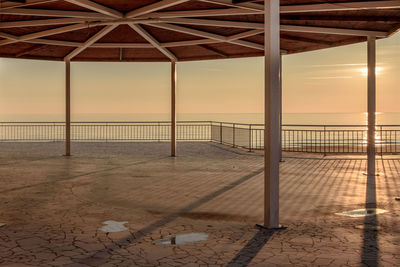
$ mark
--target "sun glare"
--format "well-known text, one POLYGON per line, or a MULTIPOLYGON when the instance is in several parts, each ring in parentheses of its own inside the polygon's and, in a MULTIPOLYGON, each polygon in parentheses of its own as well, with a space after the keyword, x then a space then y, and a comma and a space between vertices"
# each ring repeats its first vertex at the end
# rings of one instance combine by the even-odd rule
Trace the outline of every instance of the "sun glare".
MULTIPOLYGON (((363 76, 368 76, 368 69, 366 66, 365 68, 361 68, 360 70, 363 76)), ((381 73, 382 69, 382 67, 376 67, 376 75, 379 75, 381 73)))

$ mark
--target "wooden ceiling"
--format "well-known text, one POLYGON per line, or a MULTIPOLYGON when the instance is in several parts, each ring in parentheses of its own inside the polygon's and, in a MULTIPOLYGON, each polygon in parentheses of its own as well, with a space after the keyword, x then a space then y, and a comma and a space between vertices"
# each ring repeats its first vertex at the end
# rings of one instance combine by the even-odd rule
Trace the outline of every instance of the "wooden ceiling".
MULTIPOLYGON (((263 1, 234 0, 83 0, 0 0, 0 57, 54 60, 89 61, 181 61, 259 56, 263 56, 263 19, 263 1)), ((370 35, 385 39, 400 29, 400 0, 395 1, 295 0, 281 0, 281 51, 290 54, 362 42, 370 35)))

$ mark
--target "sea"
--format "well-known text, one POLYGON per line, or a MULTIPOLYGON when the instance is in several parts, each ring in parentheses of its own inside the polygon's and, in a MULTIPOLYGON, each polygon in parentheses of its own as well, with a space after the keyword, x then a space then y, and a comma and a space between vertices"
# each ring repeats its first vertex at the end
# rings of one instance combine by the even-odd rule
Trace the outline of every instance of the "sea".
MULTIPOLYGON (((284 113, 282 117, 283 124, 318 125, 367 125, 367 113, 284 113)), ((177 115, 177 121, 212 121, 238 123, 253 124, 263 124, 264 120, 264 113, 182 113, 177 115)), ((136 122, 170 121, 170 114, 142 114, 138 113, 110 114, 73 114, 71 116, 73 122, 136 122)), ((64 114, 0 114, 0 122, 64 122, 64 114)), ((377 112, 377 125, 400 125, 400 112, 377 112)))

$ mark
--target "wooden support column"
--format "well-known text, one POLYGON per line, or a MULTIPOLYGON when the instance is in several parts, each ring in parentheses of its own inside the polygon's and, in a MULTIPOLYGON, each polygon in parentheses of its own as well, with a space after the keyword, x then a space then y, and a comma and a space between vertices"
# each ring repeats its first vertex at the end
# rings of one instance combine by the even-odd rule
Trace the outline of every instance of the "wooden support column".
POLYGON ((375 135, 376 113, 376 36, 368 36, 368 90, 368 130, 367 153, 368 159, 367 176, 376 176, 375 167, 375 160, 376 148, 375 135))
POLYGON ((282 116, 283 112, 282 101, 282 53, 280 56, 280 60, 279 77, 280 84, 279 91, 279 110, 280 108, 279 115, 279 124, 280 122, 279 131, 279 147, 280 145, 279 152, 279 156, 280 162, 283 162, 282 157, 282 116))
POLYGON ((172 61, 174 62, 171 62, 171 155, 172 157, 176 157, 176 87, 177 79, 176 66, 176 62, 172 61))
POLYGON ((70 98, 70 75, 70 61, 65 61, 66 77, 65 75, 66 81, 65 93, 66 99, 65 97, 66 103, 66 121, 65 128, 66 132, 65 133, 65 137, 66 149, 65 156, 70 156, 71 154, 71 148, 70 150, 71 144, 71 119, 70 98))
POLYGON ((279 169, 280 153, 279 144, 280 132, 280 121, 279 117, 280 109, 280 81, 279 77, 280 67, 280 5, 279 0, 265 0, 265 120, 264 153, 265 176, 264 227, 271 228, 279 228, 279 169))

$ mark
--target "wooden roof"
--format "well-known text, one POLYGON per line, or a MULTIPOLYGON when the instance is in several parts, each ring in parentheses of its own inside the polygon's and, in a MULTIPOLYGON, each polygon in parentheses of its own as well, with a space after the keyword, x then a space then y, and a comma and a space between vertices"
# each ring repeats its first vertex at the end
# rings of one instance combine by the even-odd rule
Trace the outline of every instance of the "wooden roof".
MULTIPOLYGON (((181 61, 259 56, 263 56, 263 1, 233 0, 15 0, 0 0, 0 57, 55 60, 88 61, 181 61)), ((336 0, 332 1, 316 0, 281 0, 281 49, 288 54, 315 50, 365 41, 369 34, 382 38, 388 37, 400 28, 400 1, 354 1, 336 0)))

